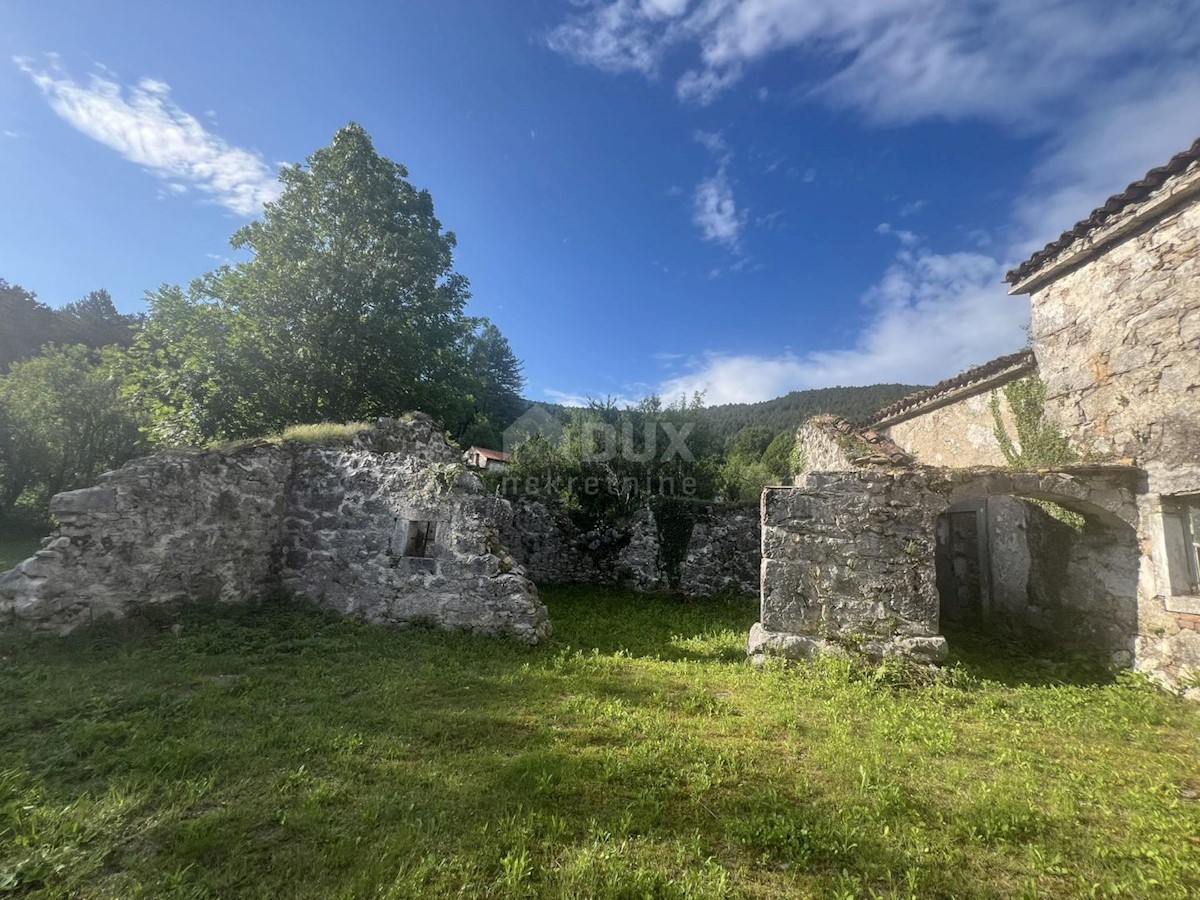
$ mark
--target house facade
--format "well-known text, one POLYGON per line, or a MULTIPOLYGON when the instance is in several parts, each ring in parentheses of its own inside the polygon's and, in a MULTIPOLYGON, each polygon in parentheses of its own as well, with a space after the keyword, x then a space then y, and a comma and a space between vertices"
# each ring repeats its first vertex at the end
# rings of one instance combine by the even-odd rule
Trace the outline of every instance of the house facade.
POLYGON ((482 471, 503 471, 508 465, 511 460, 511 454, 477 446, 471 446, 464 454, 464 462, 470 468, 482 471))
POLYGON ((882 654, 906 651, 904 641, 921 638, 926 655, 941 652, 935 639, 954 618, 1009 625, 1066 648, 1090 647, 1117 664, 1131 666, 1174 686, 1189 687, 1200 668, 1200 142, 1133 184, 1007 275, 1012 294, 1030 297, 1032 347, 985 364, 897 402, 860 427, 826 418, 807 422, 798 433, 805 461, 794 488, 769 489, 764 496, 763 620, 750 646, 752 655, 774 652, 807 655, 854 619, 882 654), (853 569, 841 571, 830 547, 860 555, 853 569))

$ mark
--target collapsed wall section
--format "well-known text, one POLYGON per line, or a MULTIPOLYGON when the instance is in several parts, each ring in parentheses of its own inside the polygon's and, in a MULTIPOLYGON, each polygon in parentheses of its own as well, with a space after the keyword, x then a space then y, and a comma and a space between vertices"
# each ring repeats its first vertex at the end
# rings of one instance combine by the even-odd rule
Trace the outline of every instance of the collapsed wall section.
POLYGON ((104 617, 124 617, 133 607, 186 600, 240 602, 259 594, 276 579, 285 518, 285 487, 293 466, 291 452, 281 447, 260 446, 235 450, 162 454, 137 460, 103 476, 97 486, 58 494, 51 501, 51 511, 61 526, 40 551, 0 577, 0 620, 61 632, 104 617))
POLYGON ((512 519, 511 507, 504 500, 484 494, 478 477, 462 470, 452 458, 429 461, 413 454, 310 449, 299 454, 287 496, 286 535, 281 580, 286 588, 319 601, 322 605, 341 614, 382 624, 430 623, 487 634, 501 634, 534 644, 550 634, 547 615, 533 584, 517 570, 499 535, 512 519))
POLYGON ((660 521, 652 510, 644 507, 623 524, 588 527, 577 524, 558 501, 539 499, 522 499, 515 502, 512 525, 504 530, 503 540, 517 562, 534 582, 541 584, 615 584, 639 592, 675 589, 692 598, 755 593, 759 590, 760 546, 758 506, 690 503, 672 513, 677 521, 682 516, 688 528, 676 550, 660 532, 660 521), (672 548, 677 554, 672 563, 672 548))
POLYGON ((434 421, 416 413, 399 420, 384 419, 355 438, 351 447, 335 450, 295 443, 158 455, 138 460, 102 477, 98 486, 55 496, 51 508, 61 526, 36 555, 0 577, 0 622, 62 633, 100 618, 125 616, 140 607, 186 601, 245 602, 281 585, 341 614, 389 624, 426 623, 537 642, 551 633, 546 613, 531 582, 516 569, 498 537, 512 517, 508 503, 485 495, 479 478, 464 472, 456 453, 434 421))

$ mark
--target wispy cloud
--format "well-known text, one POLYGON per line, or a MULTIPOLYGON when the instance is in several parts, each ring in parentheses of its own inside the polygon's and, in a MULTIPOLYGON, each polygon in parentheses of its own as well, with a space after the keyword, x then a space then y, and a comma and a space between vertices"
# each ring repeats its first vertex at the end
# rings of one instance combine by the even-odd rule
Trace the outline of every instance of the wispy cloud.
POLYGON ((564 391, 545 387, 541 393, 551 402, 570 407, 586 407, 594 403, 612 403, 618 407, 625 408, 635 406, 649 391, 634 395, 621 393, 617 394, 595 394, 564 391))
POLYGON ((697 131, 694 136, 696 141, 705 147, 712 156, 716 169, 697 184, 693 197, 693 223, 699 228, 704 239, 734 250, 739 248, 741 235, 746 219, 746 212, 738 208, 728 170, 732 156, 724 137, 720 132, 697 131))
POLYGON ((549 34, 550 47, 577 61, 607 70, 657 74, 669 54, 692 58, 676 81, 677 93, 685 100, 708 103, 737 83, 751 66, 782 50, 811 51, 824 67, 825 73, 803 88, 835 105, 853 106, 877 121, 911 121, 924 118, 978 116, 1012 122, 1043 122, 1061 112, 1061 105, 1135 55, 1156 61, 1189 59, 1197 49, 1200 9, 1195 4, 1169 0, 1114 4, 1080 0, 905 0, 703 0, 695 3, 600 0, 583 6, 549 34))
POLYGON ((1023 299, 1009 297, 1000 282, 1004 268, 993 258, 975 253, 940 254, 903 250, 863 301, 871 317, 852 347, 830 351, 763 355, 711 352, 690 361, 683 371, 668 378, 658 388, 663 397, 704 391, 706 404, 761 401, 795 390, 834 385, 862 385, 882 382, 933 383, 953 373, 1020 347, 1029 312, 1023 299))
POLYGON ((890 236, 896 238, 904 247, 912 247, 919 243, 920 239, 915 233, 909 230, 896 228, 890 224, 885 222, 878 225, 875 230, 877 234, 884 236, 890 236))
POLYGON ((694 197, 693 221, 700 229, 704 239, 722 244, 728 247, 734 247, 738 245, 744 219, 739 212, 725 166, 721 166, 714 174, 702 180, 697 186, 694 197))
MULTIPOLYGON (((916 233, 885 223, 877 231, 901 242, 896 258, 864 301, 870 311, 869 321, 852 345, 840 351, 762 356, 709 353, 662 385, 665 392, 708 388, 708 402, 761 399, 803 387, 888 381, 931 382, 1022 345, 1026 302, 1008 298, 1001 283, 1004 271, 1195 138, 1198 124, 1187 112, 1200 108, 1200 79, 1194 63, 1200 52, 1200 4, 1178 0, 1114 3, 1068 0, 705 0, 672 6, 671 15, 653 15, 633 0, 596 0, 572 14, 561 28, 581 34, 605 31, 608 55, 620 55, 624 35, 635 35, 647 76, 658 79, 673 70, 676 94, 687 103, 709 104, 739 83, 758 63, 781 52, 804 55, 809 76, 792 94, 852 113, 868 125, 970 120, 994 123, 1011 134, 1043 141, 1040 158, 1004 223, 967 223, 962 234, 975 251, 941 254, 923 246, 916 233)), ((792 166, 788 177, 812 182, 818 173, 792 166)), ((919 199, 900 209, 901 218, 921 211, 919 199)), ((719 208, 719 182, 707 194, 711 208, 719 208)), ((579 63, 598 64, 561 46, 559 50, 579 63)))
POLYGON ((121 85, 107 69, 98 69, 86 83, 77 82, 62 71, 55 57, 49 57, 41 67, 28 57, 14 57, 14 62, 37 86, 55 113, 78 131, 113 150, 157 176, 168 180, 166 191, 177 194, 190 187, 238 215, 251 216, 280 195, 280 187, 272 170, 257 152, 232 145, 212 133, 171 99, 168 83, 146 77, 131 85, 121 85))

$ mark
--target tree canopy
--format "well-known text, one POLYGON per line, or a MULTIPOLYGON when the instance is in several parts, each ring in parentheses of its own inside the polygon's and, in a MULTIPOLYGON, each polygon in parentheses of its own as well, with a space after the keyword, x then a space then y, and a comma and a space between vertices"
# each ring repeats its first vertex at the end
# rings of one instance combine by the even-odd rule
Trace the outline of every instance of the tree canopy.
POLYGON ((14 363, 34 357, 48 344, 81 344, 92 349, 115 345, 129 345, 140 317, 119 313, 106 290, 93 291, 81 299, 56 309, 43 303, 31 292, 0 278, 0 366, 0 375, 8 371, 14 363))
POLYGON ((284 193, 260 217, 234 233, 231 244, 251 254, 249 260, 211 272, 185 290, 165 286, 152 296, 150 317, 134 349, 136 390, 152 414, 157 440, 195 443, 260 434, 295 424, 368 419, 410 410, 424 410, 459 435, 481 418, 502 429, 519 406, 520 366, 500 332, 488 322, 465 315, 469 282, 453 269, 454 234, 441 228, 430 194, 409 184, 404 166, 379 155, 362 127, 351 123, 305 162, 281 170, 284 193))

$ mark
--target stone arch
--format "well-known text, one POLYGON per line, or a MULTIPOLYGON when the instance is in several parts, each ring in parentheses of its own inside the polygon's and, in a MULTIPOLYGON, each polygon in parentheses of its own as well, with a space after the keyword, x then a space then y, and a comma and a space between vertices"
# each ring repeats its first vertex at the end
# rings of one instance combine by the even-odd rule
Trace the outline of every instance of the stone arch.
POLYGON ((1086 525, 1043 570, 1058 579, 1037 585, 1043 594, 1057 592, 1056 602, 1034 604, 1053 613, 1042 616, 1053 637, 1082 637, 1119 663, 1130 663, 1137 630, 1136 586, 1138 566, 1136 490, 1143 473, 1129 466, 1079 466, 1055 470, 1016 472, 998 469, 878 468, 806 473, 791 487, 769 488, 763 493, 761 620, 752 631, 748 651, 755 660, 767 655, 806 656, 834 645, 852 645, 870 654, 936 658, 944 653, 935 565, 938 516, 958 505, 1001 497, 1051 501, 1083 515, 1086 525))
POLYGON ((1024 635, 1040 645, 1087 652, 1106 661, 1131 665, 1137 632, 1138 516, 1134 488, 1139 472, 1131 467, 1106 466, 1057 471, 1010 472, 1001 470, 948 472, 936 488, 946 504, 935 525, 935 563, 941 626, 969 623, 988 629, 1004 628, 1024 635), (1082 516, 1083 525, 1064 523, 1051 509, 1028 501, 1048 501, 1082 516), (971 555, 971 540, 976 542, 975 556, 971 555))
POLYGON ((1136 529, 1138 524, 1138 511, 1134 487, 1141 471, 1129 466, 1096 466, 1040 471, 1011 471, 995 469, 954 471, 946 472, 940 491, 949 505, 996 496, 1013 496, 1053 502, 1110 526, 1123 524, 1136 529))

